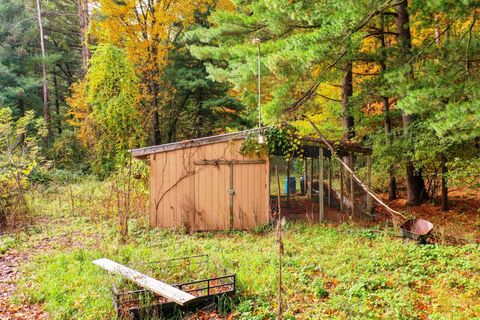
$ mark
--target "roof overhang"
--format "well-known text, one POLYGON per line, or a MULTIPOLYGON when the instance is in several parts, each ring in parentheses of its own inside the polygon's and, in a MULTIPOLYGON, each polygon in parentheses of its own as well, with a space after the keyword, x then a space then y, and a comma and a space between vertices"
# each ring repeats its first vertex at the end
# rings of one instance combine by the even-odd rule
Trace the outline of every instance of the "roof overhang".
MULTIPOLYGON (((142 148, 139 148, 130 150, 133 157, 140 159, 144 159, 153 154, 175 150, 212 144, 221 142, 244 139, 250 135, 265 131, 270 127, 264 127, 255 129, 217 135, 195 139, 187 140, 142 148)), ((361 144, 343 141, 329 141, 339 156, 343 156, 347 155, 351 152, 364 154, 368 155, 372 153, 371 148, 366 147, 361 144)), ((305 156, 313 157, 318 155, 321 147, 322 148, 325 156, 330 158, 331 154, 329 149, 322 140, 318 138, 305 136, 301 138, 302 145, 303 149, 307 151, 305 156)))
POLYGON ((249 135, 264 131, 269 128, 264 126, 264 128, 260 128, 230 133, 223 134, 212 136, 176 142, 153 146, 143 148, 139 148, 130 150, 132 156, 136 158, 143 159, 147 158, 149 154, 154 154, 169 151, 211 144, 220 142, 236 140, 243 139, 249 135))

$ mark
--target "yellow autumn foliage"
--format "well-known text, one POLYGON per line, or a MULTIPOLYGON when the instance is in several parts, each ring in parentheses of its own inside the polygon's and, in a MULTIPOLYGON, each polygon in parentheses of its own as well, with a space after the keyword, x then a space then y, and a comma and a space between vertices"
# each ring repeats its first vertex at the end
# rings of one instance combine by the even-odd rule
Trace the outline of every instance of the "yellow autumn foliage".
POLYGON ((173 43, 180 35, 187 26, 194 22, 196 10, 206 11, 209 5, 213 5, 214 0, 178 0, 174 1, 166 0, 99 0, 99 18, 92 21, 92 35, 100 43, 109 43, 125 50, 131 63, 136 67, 137 74, 143 77, 142 93, 147 101, 152 99, 156 93, 152 91, 152 82, 161 83, 162 70, 167 63, 168 53, 172 48, 173 43))

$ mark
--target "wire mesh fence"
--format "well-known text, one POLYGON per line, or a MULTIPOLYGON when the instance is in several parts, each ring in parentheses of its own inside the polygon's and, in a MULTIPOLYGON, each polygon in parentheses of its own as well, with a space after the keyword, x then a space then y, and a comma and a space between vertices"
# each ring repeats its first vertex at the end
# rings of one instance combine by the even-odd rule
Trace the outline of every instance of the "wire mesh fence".
MULTIPOLYGON (((280 192, 280 207, 282 216, 289 220, 300 220, 314 222, 324 217, 328 220, 341 221, 353 216, 372 215, 373 209, 372 201, 365 190, 339 162, 329 154, 325 152, 323 157, 314 157, 294 158, 289 161, 280 156, 272 156, 270 160, 270 202, 271 214, 273 218, 278 218, 279 213, 278 196, 280 192), (278 172, 278 183, 276 169, 278 172)), ((342 158, 355 172, 358 177, 368 185, 370 181, 369 168, 369 156, 351 154, 342 158)))

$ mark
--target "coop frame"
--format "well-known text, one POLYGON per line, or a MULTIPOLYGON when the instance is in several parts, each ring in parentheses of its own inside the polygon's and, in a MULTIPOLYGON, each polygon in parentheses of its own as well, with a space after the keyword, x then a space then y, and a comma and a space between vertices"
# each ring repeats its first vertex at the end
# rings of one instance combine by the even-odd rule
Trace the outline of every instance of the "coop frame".
POLYGON ((334 146, 334 152, 320 139, 312 137, 300 137, 300 149, 288 160, 281 154, 273 154, 269 156, 270 172, 270 211, 275 219, 278 209, 277 200, 278 192, 276 170, 286 177, 280 181, 281 188, 285 183, 284 191, 280 192, 282 215, 288 219, 290 210, 286 207, 297 201, 299 193, 290 193, 286 180, 290 181, 290 177, 299 175, 293 173, 293 164, 299 161, 303 162, 303 170, 300 181, 301 194, 312 203, 317 201, 318 215, 313 217, 315 221, 325 221, 325 207, 334 208, 333 201, 333 195, 335 191, 332 182, 337 175, 339 184, 337 209, 351 217, 361 214, 371 215, 373 211, 373 200, 370 193, 364 191, 354 179, 355 168, 353 166, 360 158, 366 167, 365 180, 367 188, 371 188, 371 149, 362 145, 350 142, 340 141, 329 141, 329 144, 334 146), (344 159, 352 171, 348 172, 343 166, 336 161, 337 157, 344 159), (363 203, 359 204, 358 193, 363 193, 363 203), (283 165, 274 164, 279 158, 283 160, 283 165), (317 185, 317 191, 313 186, 315 181, 317 185))
MULTIPOLYGON (((271 156, 277 155, 257 154, 242 154, 241 150, 242 142, 256 135, 263 135, 269 127, 261 128, 171 143, 131 150, 133 156, 150 162, 151 179, 150 196, 150 225, 168 228, 182 228, 187 231, 213 231, 241 229, 253 229, 272 222, 275 218, 272 214, 271 171, 271 156), (258 169, 255 174, 250 173, 242 179, 250 181, 244 186, 236 185, 240 176, 236 170, 247 171, 254 167, 258 169), (229 150, 227 155, 219 153, 218 149, 229 150), (250 206, 254 198, 256 208, 250 206), (250 190, 250 184, 255 186, 256 190, 250 190), (215 204, 221 198, 222 206, 215 204), (199 180, 205 183, 197 186, 199 180)), ((366 156, 367 173, 366 184, 369 188, 371 184, 371 149, 359 144, 346 141, 331 141, 334 153, 322 139, 311 137, 298 137, 304 157, 310 162, 318 161, 318 181, 323 185, 327 173, 328 192, 319 187, 318 204, 318 221, 325 221, 325 205, 331 205, 332 175, 335 175, 332 164, 336 157, 354 159, 357 154, 366 156)), ((340 210, 353 216, 358 213, 355 207, 354 173, 339 166, 337 174, 342 180, 340 187, 340 210), (344 184, 349 186, 349 190, 344 189, 344 184)), ((372 199, 369 193, 364 195, 366 206, 361 210, 368 213, 372 212, 372 199)))

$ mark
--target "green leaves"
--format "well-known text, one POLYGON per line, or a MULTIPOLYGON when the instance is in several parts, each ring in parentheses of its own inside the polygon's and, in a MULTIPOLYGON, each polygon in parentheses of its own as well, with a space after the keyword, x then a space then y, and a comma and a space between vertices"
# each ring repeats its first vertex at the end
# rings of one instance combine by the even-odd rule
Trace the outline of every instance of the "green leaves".
POLYGON ((303 158, 303 151, 301 148, 301 142, 296 129, 288 125, 283 124, 275 126, 269 128, 262 133, 266 136, 266 140, 264 144, 258 144, 258 133, 254 133, 245 139, 241 147, 240 152, 243 154, 260 154, 265 152, 271 155, 279 155, 284 157, 288 162, 294 157, 303 158))
POLYGON ((94 165, 97 173, 104 174, 114 169, 116 163, 124 158, 128 149, 140 146, 144 140, 144 131, 142 127, 138 103, 139 91, 138 80, 132 66, 127 58, 126 53, 112 45, 99 45, 96 49, 90 63, 91 65, 87 75, 87 89, 86 100, 93 110, 89 116, 92 121, 93 133, 97 137, 93 137, 94 147, 92 151, 94 158, 94 165))
POLYGON ((22 217, 27 214, 29 210, 24 194, 25 190, 30 186, 29 176, 33 170, 44 161, 40 154, 40 147, 41 139, 45 137, 47 132, 44 123, 42 119, 36 119, 33 110, 27 111, 24 116, 16 120, 14 119, 12 110, 8 108, 0 108, 0 223, 6 221, 10 226, 14 225, 19 217, 22 217))
POLYGON ((318 70, 324 68, 345 49, 357 46, 362 36, 349 37, 350 30, 356 27, 368 12, 377 4, 361 1, 332 1, 324 2, 312 1, 258 0, 249 2, 237 1, 235 11, 215 11, 210 18, 214 28, 203 28, 190 32, 187 37, 200 39, 201 43, 190 48, 194 56, 209 61, 208 70, 214 80, 231 83, 237 91, 241 91, 244 104, 251 105, 251 98, 255 93, 253 86, 256 77, 257 49, 251 42, 252 37, 261 38, 262 86, 268 94, 264 95, 265 117, 267 123, 277 123, 283 111, 297 99, 319 78, 318 70))

